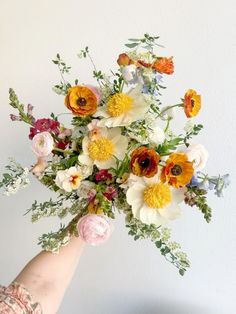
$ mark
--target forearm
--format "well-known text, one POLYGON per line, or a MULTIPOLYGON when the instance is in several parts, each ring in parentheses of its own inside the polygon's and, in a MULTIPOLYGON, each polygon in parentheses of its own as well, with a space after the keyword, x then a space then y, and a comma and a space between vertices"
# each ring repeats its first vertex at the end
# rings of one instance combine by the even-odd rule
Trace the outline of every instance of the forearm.
POLYGON ((59 254, 52 254, 52 253, 43 251, 31 260, 16 278, 15 281, 26 286, 37 302, 41 304, 44 314, 51 314, 56 313, 67 287, 71 280, 83 250, 84 242, 78 238, 73 237, 68 245, 61 248, 59 254))

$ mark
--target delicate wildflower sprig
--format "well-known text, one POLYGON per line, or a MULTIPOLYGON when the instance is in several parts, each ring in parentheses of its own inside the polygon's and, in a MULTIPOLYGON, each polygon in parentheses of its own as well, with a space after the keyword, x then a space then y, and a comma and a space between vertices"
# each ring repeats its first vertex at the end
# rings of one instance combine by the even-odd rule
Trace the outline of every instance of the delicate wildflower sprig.
POLYGON ((187 191, 185 194, 185 203, 189 205, 190 206, 195 206, 199 208, 200 210, 204 215, 205 220, 209 223, 211 221, 212 213, 212 209, 208 206, 206 197, 207 191, 196 186, 189 186, 187 187, 187 191))
POLYGON ((25 106, 22 104, 20 102, 15 92, 11 87, 9 90, 9 98, 10 102, 9 105, 14 108, 18 110, 18 112, 19 116, 18 116, 11 114, 10 117, 12 121, 23 121, 28 124, 32 125, 34 121, 34 118, 32 114, 33 106, 29 104, 27 107, 27 109, 25 112, 25 106))
POLYGON ((56 57, 52 62, 57 65, 61 76, 61 80, 60 84, 56 84, 53 88, 53 91, 60 95, 65 95, 67 92, 68 88, 72 87, 71 86, 71 84, 65 80, 64 74, 68 74, 71 68, 71 67, 66 65, 65 61, 61 59, 61 57, 59 53, 57 53, 56 57))
POLYGON ((9 164, 5 167, 8 172, 7 173, 3 173, 3 178, 1 182, 0 180, 0 188, 4 188, 4 190, 3 194, 8 196, 12 194, 14 194, 20 189, 24 188, 28 186, 30 182, 28 178, 29 170, 28 168, 24 168, 18 163, 13 159, 10 159, 10 160, 9 164))
POLYGON ((181 248, 178 243, 170 241, 170 229, 166 228, 158 227, 154 225, 150 225, 144 224, 137 219, 131 218, 129 222, 125 225, 130 229, 129 231, 129 235, 134 236, 134 240, 142 239, 146 239, 150 238, 152 242, 154 242, 156 246, 160 251, 163 256, 164 256, 166 260, 173 264, 178 269, 180 274, 184 276, 186 269, 190 267, 190 262, 188 259, 186 254, 179 249, 181 248))
POLYGON ((155 46, 164 47, 161 45, 156 43, 156 40, 160 39, 159 38, 159 36, 151 36, 147 33, 145 33, 143 38, 137 39, 133 39, 135 38, 128 39, 129 41, 129 43, 125 44, 126 47, 131 48, 136 48, 139 46, 152 52, 155 46))

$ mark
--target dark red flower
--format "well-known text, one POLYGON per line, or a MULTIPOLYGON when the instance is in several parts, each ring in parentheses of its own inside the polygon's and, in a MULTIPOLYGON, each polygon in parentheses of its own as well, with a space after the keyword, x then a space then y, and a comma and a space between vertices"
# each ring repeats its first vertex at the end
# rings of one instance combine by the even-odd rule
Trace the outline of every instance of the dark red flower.
POLYGON ((109 170, 105 169, 102 169, 98 171, 95 175, 95 177, 96 181, 111 180, 112 180, 112 174, 107 171, 109 170))

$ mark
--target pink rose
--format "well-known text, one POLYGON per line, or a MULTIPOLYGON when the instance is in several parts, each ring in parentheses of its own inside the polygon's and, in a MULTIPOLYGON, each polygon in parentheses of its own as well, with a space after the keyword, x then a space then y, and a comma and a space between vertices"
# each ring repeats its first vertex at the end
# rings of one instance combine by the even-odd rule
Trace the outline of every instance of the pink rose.
POLYGON ((82 240, 92 245, 96 246, 101 244, 106 241, 109 237, 112 231, 112 226, 105 217, 104 215, 91 214, 87 214, 80 219, 77 225, 77 227, 79 234, 82 240))
POLYGON ((53 138, 49 132, 42 132, 37 134, 33 137, 32 144, 32 149, 36 156, 39 157, 45 157, 49 155, 52 151, 54 147, 54 142, 53 138))

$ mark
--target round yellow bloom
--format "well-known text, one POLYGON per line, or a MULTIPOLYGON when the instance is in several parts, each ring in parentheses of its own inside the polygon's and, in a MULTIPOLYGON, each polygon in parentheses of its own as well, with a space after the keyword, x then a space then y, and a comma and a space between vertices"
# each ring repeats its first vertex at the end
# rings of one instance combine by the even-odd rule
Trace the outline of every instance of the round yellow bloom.
POLYGON ((117 117, 126 112, 130 110, 132 106, 133 99, 128 95, 123 93, 116 93, 110 97, 106 105, 106 109, 109 114, 113 117, 117 117))
POLYGON ((151 184, 145 188, 143 194, 144 200, 148 207, 153 208, 161 208, 167 205, 171 200, 171 192, 169 186, 161 183, 154 183, 152 184, 151 184))
POLYGON ((104 161, 109 159, 112 155, 114 150, 114 146, 111 140, 105 137, 102 137, 98 139, 90 142, 88 145, 88 147, 89 157, 93 159, 93 160, 104 161))

